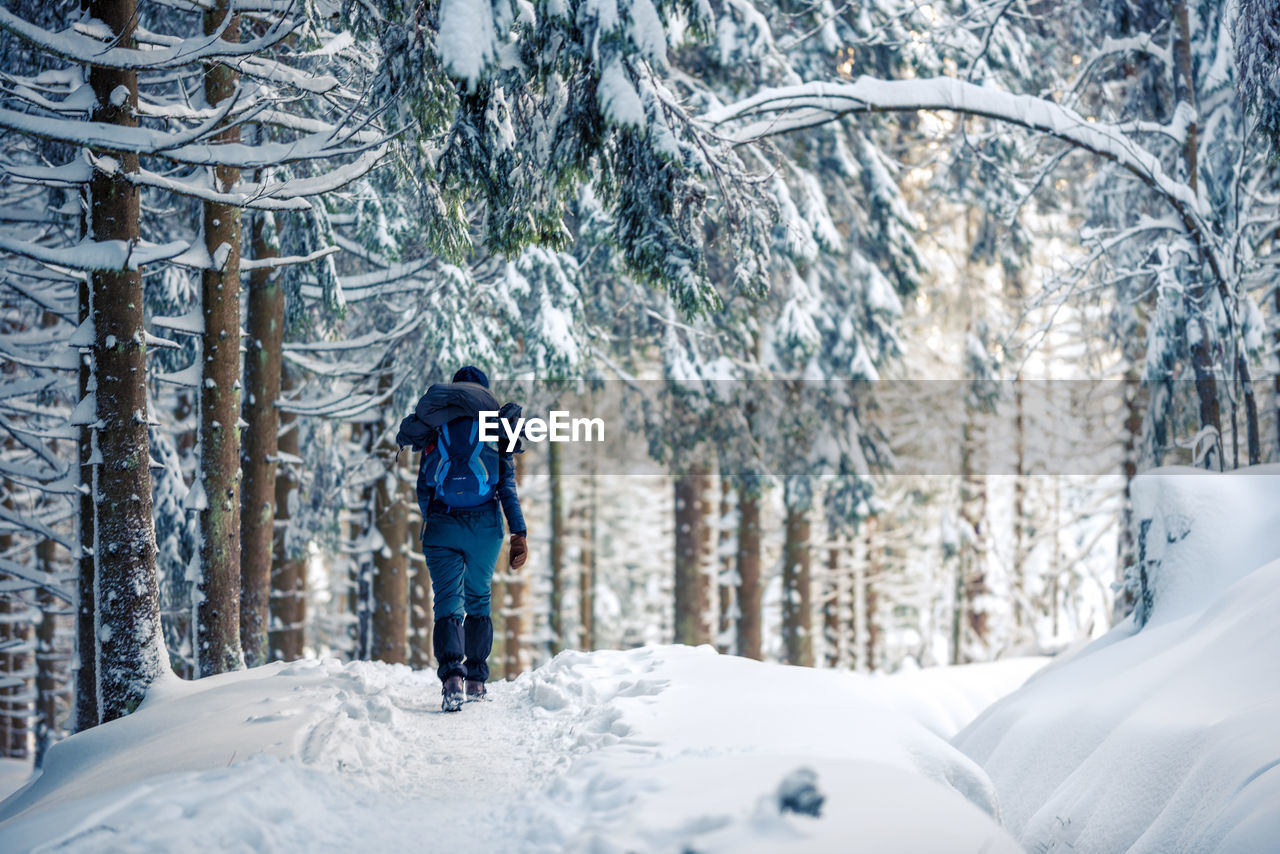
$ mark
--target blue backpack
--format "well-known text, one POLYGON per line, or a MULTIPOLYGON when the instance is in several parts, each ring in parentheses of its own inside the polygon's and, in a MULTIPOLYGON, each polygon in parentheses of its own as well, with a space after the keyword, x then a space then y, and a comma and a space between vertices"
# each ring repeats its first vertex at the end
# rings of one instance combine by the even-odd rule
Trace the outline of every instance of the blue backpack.
POLYGON ((436 499, 452 508, 468 508, 480 506, 493 497, 499 474, 499 457, 496 443, 478 441, 478 417, 458 417, 439 427, 436 442, 424 455, 421 470, 436 499))

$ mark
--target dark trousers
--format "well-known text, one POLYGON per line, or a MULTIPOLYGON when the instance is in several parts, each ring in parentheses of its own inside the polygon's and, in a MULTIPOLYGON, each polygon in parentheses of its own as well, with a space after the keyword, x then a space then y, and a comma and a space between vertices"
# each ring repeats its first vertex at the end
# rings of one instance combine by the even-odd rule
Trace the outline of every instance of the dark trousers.
POLYGON ((490 614, 490 601, 492 577, 503 538, 503 527, 498 502, 493 502, 479 508, 449 512, 428 512, 423 531, 423 547, 433 588, 434 610, 433 650, 439 664, 437 671, 441 681, 457 674, 470 679, 487 680, 489 673, 487 659, 491 650, 493 629, 490 614))

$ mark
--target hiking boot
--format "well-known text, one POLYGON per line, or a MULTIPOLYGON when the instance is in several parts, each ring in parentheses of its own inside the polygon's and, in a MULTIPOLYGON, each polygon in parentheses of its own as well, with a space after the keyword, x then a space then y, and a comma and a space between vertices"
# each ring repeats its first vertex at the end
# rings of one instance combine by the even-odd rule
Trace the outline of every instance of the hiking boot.
POLYGON ((442 690, 442 711, 447 712, 459 711, 465 700, 462 675, 454 675, 445 679, 442 690))
POLYGON ((487 692, 484 680, 470 679, 465 679, 465 686, 466 700, 471 701, 485 700, 487 696, 487 692))

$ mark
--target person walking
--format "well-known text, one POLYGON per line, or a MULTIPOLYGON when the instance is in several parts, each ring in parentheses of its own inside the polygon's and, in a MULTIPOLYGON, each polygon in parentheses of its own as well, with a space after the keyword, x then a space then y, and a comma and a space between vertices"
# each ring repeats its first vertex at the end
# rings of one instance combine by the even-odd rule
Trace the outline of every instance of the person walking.
POLYGON ((421 452, 416 491, 424 522, 420 537, 432 585, 434 600, 433 648, 442 685, 442 709, 447 712, 458 711, 465 701, 485 698, 493 633, 490 606, 492 577, 503 539, 503 514, 510 533, 509 563, 512 570, 521 568, 527 557, 527 531, 519 502, 512 454, 522 449, 506 447, 506 440, 487 442, 479 439, 479 413, 499 411, 501 418, 515 424, 520 414, 518 405, 509 403, 499 409, 485 374, 478 367, 466 366, 456 372, 451 383, 432 384, 400 426, 396 444, 421 452))

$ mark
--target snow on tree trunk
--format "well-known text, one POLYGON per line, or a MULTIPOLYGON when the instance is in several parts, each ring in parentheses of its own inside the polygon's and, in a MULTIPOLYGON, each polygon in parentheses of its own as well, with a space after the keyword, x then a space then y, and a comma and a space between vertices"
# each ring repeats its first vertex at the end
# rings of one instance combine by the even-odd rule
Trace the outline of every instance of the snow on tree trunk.
MULTIPOLYGON (((375 521, 382 543, 374 553, 372 640, 371 657, 376 660, 392 663, 408 663, 408 576, 407 509, 399 486, 400 474, 399 465, 393 465, 385 475, 378 478, 375 488, 375 521)), ((379 449, 384 457, 393 458, 397 451, 393 436, 386 431, 379 449)), ((389 385, 391 375, 383 374, 389 385)))
POLYGON ((736 556, 738 619, 738 654, 756 660, 763 660, 762 602, 763 588, 761 570, 760 499, 755 482, 745 477, 738 485, 738 519, 736 556))
MULTIPOLYGON (((81 491, 78 501, 78 536, 76 560, 76 633, 74 666, 75 674, 73 731, 80 731, 99 724, 96 666, 95 552, 93 469, 91 461, 93 449, 93 425, 86 424, 77 429, 77 466, 81 491)), ((93 389, 92 353, 83 351, 78 358, 78 399, 84 400, 93 389)), ((85 278, 78 287, 78 320, 81 325, 91 317, 89 280, 85 278)))
POLYGON ((674 638, 676 643, 695 645, 709 643, 711 639, 707 618, 709 605, 709 580, 703 564, 710 534, 706 519, 707 472, 700 463, 689 466, 689 472, 678 476, 675 483, 675 527, 674 638))
POLYGON ((550 536, 549 551, 550 591, 548 620, 549 634, 548 642, 550 655, 554 656, 564 648, 564 635, 563 608, 566 579, 565 552, 565 507, 559 447, 557 443, 548 442, 550 536))
MULTIPOLYGON (((94 270, 91 275, 94 389, 96 406, 94 501, 97 698, 101 723, 130 713, 142 700, 150 682, 162 674, 167 657, 162 655, 151 487, 142 280, 139 270, 94 270)), ((140 190, 128 178, 140 169, 136 153, 102 151, 97 154, 114 159, 120 166, 112 175, 95 168, 90 179, 90 236, 95 241, 139 241, 140 190)), ((91 66, 89 80, 95 99, 92 121, 136 128, 137 73, 129 70, 91 66)), ((116 45, 133 49, 137 12, 135 0, 98 0, 89 4, 89 15, 109 27, 116 45)))
MULTIPOLYGON (((243 415, 245 427, 241 451, 242 470, 240 578, 240 635, 246 665, 252 667, 269 660, 268 627, 270 613, 272 555, 274 536, 280 393, 284 315, 284 294, 277 267, 256 267, 250 272, 247 302, 247 340, 244 361, 245 381, 243 415)), ((253 258, 261 260, 280 256, 271 215, 265 212, 254 215, 250 232, 253 258)))
MULTIPOLYGON (((204 324, 201 349, 202 379, 200 390, 200 475, 206 504, 200 511, 201 544, 196 636, 199 677, 238 669, 244 662, 240 641, 240 474, 239 423, 240 329, 239 305, 240 209, 227 204, 208 201, 203 203, 203 229, 211 264, 201 272, 201 290, 204 324)), ((204 68, 204 91, 207 102, 213 107, 235 94, 238 74, 228 65, 210 64, 204 68)), ((217 32, 228 12, 228 0, 220 0, 204 14, 204 33, 209 36, 217 32)), ((229 193, 239 178, 239 169, 221 165, 213 167, 215 189, 229 193)), ((214 138, 223 144, 239 141, 239 126, 222 129, 214 138)), ((226 27, 221 38, 227 41, 239 41, 238 15, 226 27)))
MULTIPOLYGON (((296 414, 283 412, 279 414, 280 426, 277 454, 286 459, 285 464, 277 467, 274 480, 274 503, 273 546, 271 558, 271 594, 270 603, 271 629, 269 636, 272 659, 291 661, 302 657, 305 643, 304 630, 306 615, 306 565, 304 557, 293 553, 288 536, 292 505, 297 501, 298 478, 297 463, 287 461, 299 459, 299 427, 296 414)), ((280 391, 287 391, 293 386, 287 367, 280 362, 280 391)))
POLYGON ((799 476, 789 476, 786 480, 784 502, 786 507, 782 573, 782 617, 783 657, 785 663, 802 666, 813 666, 811 564, 811 526, 809 515, 811 500, 807 485, 800 484, 799 476))

